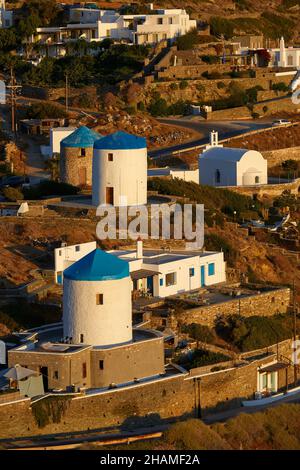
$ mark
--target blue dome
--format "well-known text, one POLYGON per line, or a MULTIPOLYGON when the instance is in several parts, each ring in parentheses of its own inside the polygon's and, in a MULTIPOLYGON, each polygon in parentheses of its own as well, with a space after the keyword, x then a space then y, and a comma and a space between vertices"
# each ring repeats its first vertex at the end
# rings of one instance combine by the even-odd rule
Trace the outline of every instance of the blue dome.
POLYGON ((113 255, 99 249, 96 249, 66 269, 63 274, 65 279, 80 281, 96 281, 117 280, 129 277, 129 263, 113 255))
POLYGON ((145 138, 136 136, 122 131, 119 131, 114 133, 96 141, 94 147, 95 149, 104 150, 124 150, 143 149, 147 147, 146 140, 145 138))
POLYGON ((102 136, 98 133, 92 130, 85 126, 81 126, 68 136, 61 141, 61 147, 82 148, 88 148, 94 146, 95 141, 99 140, 102 136))

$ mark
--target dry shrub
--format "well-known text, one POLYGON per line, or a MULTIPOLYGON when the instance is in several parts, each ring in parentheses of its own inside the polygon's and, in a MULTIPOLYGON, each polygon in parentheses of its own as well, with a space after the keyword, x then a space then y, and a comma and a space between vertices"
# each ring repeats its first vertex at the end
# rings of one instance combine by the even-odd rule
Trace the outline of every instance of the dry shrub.
POLYGON ((194 419, 184 422, 177 423, 168 430, 165 435, 165 441, 169 444, 173 444, 176 449, 203 450, 227 450, 231 448, 213 429, 203 423, 202 421, 194 419))

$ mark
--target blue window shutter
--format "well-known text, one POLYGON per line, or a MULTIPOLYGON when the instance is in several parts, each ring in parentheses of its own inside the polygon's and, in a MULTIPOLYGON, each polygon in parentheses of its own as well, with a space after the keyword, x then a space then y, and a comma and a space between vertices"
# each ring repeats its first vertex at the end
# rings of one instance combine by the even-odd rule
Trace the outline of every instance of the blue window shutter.
POLYGON ((160 286, 163 286, 163 278, 161 278, 160 281, 160 286))
POLYGON ((208 274, 209 276, 214 275, 215 275, 215 263, 210 263, 208 266, 208 274))

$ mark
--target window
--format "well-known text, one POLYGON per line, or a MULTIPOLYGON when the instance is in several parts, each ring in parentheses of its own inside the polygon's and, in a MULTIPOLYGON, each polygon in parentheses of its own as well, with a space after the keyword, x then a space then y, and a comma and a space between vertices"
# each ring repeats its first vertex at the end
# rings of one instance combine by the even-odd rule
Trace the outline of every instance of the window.
POLYGON ((161 278, 160 281, 160 286, 163 286, 164 284, 163 278, 161 278))
POLYGON ((80 152, 80 156, 83 157, 87 156, 86 155, 86 149, 85 148, 81 148, 80 152))
POLYGON ((173 18, 169 18, 169 24, 173 24, 173 18))
POLYGON ((96 294, 96 305, 103 305, 103 294, 96 294))
POLYGON ((219 169, 217 169, 215 173, 215 181, 216 183, 220 183, 221 181, 221 174, 219 169))
POLYGON ((157 20, 157 24, 162 25, 163 23, 163 18, 158 18, 157 20))
POLYGON ((108 160, 109 162, 113 162, 113 153, 108 153, 108 160))
POLYGON ((166 285, 167 287, 171 286, 176 285, 176 279, 177 281, 176 277, 177 278, 176 272, 172 272, 174 273, 170 273, 166 274, 166 285))
POLYGON ((83 363, 82 366, 82 377, 83 379, 87 377, 87 368, 86 363, 83 363))
POLYGON ((59 256, 62 256, 62 250, 59 250, 59 256))
POLYGON ((215 275, 215 265, 214 263, 210 263, 208 266, 208 275, 210 276, 215 275))
POLYGON ((53 379, 58 380, 59 376, 59 374, 57 370, 56 369, 53 373, 53 379))
POLYGON ((99 369, 102 370, 104 369, 104 360, 99 360, 99 369))
POLYGON ((83 343, 84 341, 84 335, 82 334, 80 334, 80 343, 83 343))
POLYGON ((75 248, 75 251, 78 252, 80 251, 80 247, 78 244, 75 248))
POLYGON ((189 275, 190 277, 194 277, 195 273, 195 272, 194 268, 189 268, 189 275))
POLYGON ((255 184, 259 184, 260 181, 259 176, 256 176, 255 179, 255 184))

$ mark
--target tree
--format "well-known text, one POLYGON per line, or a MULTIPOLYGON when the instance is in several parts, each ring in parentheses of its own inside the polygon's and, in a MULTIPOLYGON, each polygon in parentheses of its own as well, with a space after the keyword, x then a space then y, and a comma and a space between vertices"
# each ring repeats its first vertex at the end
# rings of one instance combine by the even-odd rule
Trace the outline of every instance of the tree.
POLYGON ((196 28, 190 31, 184 35, 183 35, 179 37, 178 38, 176 42, 178 49, 179 50, 189 50, 194 48, 194 47, 198 42, 198 33, 196 28))
POLYGON ((6 52, 15 49, 17 46, 17 39, 15 30, 12 28, 8 29, 0 29, 0 50, 6 52))

